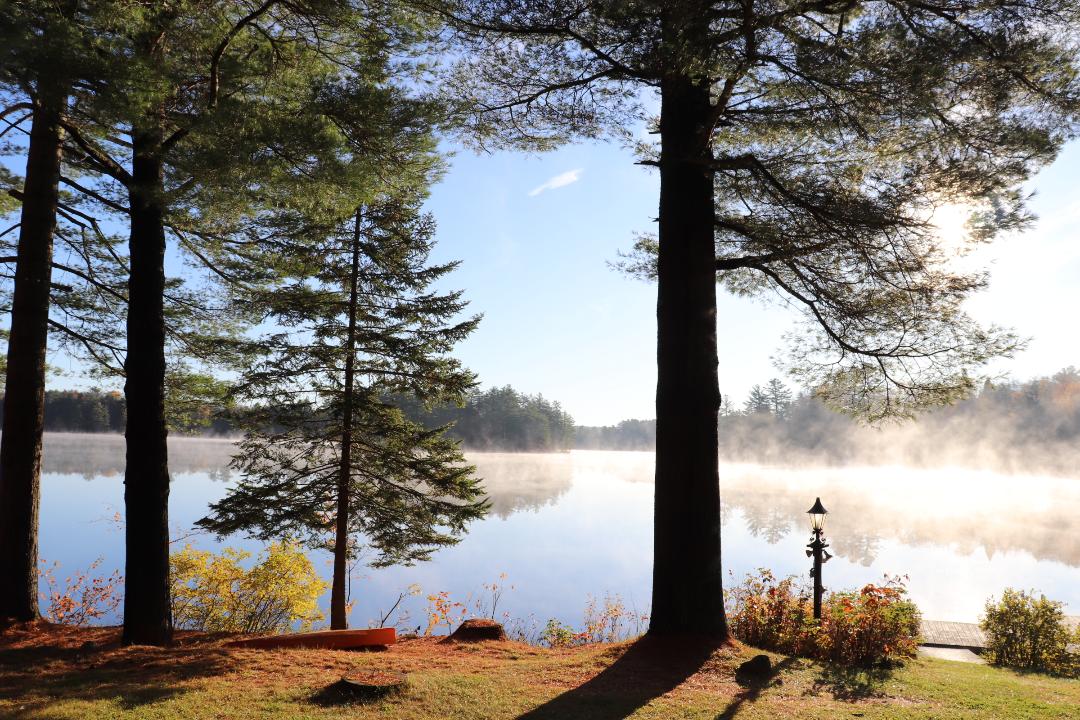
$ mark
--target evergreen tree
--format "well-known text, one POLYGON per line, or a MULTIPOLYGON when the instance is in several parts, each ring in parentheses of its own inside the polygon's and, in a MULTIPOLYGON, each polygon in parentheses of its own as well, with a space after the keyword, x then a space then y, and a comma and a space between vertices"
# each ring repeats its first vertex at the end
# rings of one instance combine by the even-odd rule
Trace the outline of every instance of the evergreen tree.
POLYGON ((782 419, 787 417, 792 403, 792 392, 777 378, 773 378, 766 385, 764 393, 767 403, 768 411, 778 418, 782 419))
POLYGON ((44 408, 45 365, 53 258, 54 229, 56 225, 64 134, 61 127, 82 46, 77 1, 56 2, 0 2, 0 93, 16 101, 0 109, 0 115, 8 124, 3 134, 22 123, 11 115, 28 112, 30 125, 26 156, 26 173, 22 190, 11 193, 21 201, 21 209, 5 373, 4 423, 0 440, 0 618, 33 619, 38 615, 37 535, 44 408))
POLYGON ((771 407, 770 400, 765 390, 762 389, 760 385, 754 385, 751 390, 747 400, 744 404, 744 408, 747 413, 767 413, 771 412, 771 407))
POLYGON ((413 201, 385 196, 358 209, 353 224, 339 223, 317 244, 304 243, 289 254, 294 258, 306 255, 311 274, 297 276, 289 287, 275 289, 269 299, 275 317, 286 329, 266 341, 264 359, 243 376, 240 394, 257 405, 234 465, 243 478, 199 525, 222 535, 244 529, 263 539, 294 535, 305 537, 315 547, 330 547, 334 557, 330 628, 347 628, 347 561, 357 553, 351 536, 361 534, 378 553, 375 566, 426 560, 436 548, 456 542, 468 522, 487 512, 480 488, 456 443, 443 435, 444 428, 426 429, 385 399, 387 393, 405 393, 429 403, 460 399, 474 378, 445 354, 474 328, 479 319, 453 322, 464 306, 459 293, 438 294, 429 286, 456 265, 427 265, 432 229, 431 219, 418 214, 413 201))
MULTIPOLYGON (((171 638, 168 572, 168 479, 167 442, 169 397, 206 382, 199 368, 169 367, 169 347, 182 346, 184 355, 205 361, 243 344, 198 341, 175 335, 172 312, 182 306, 188 321, 211 327, 222 319, 205 297, 184 291, 165 275, 166 248, 171 245, 222 282, 245 282, 273 272, 276 264, 252 265, 247 259, 258 252, 241 230, 242 218, 291 202, 319 205, 307 167, 327 147, 339 148, 350 129, 306 109, 325 106, 326 95, 345 96, 333 87, 336 79, 367 89, 370 85, 368 66, 384 67, 380 55, 396 22, 385 8, 327 0, 300 3, 181 0, 170 4, 118 0, 109 4, 108 23, 95 38, 114 60, 108 80, 78 94, 64 126, 79 168, 99 179, 81 191, 128 222, 126 281, 121 301, 126 341, 119 350, 125 382, 127 455, 125 487, 127 565, 125 587, 124 642, 163 644, 171 638), (173 381, 186 379, 182 391, 173 381)), ((376 154, 361 135, 354 148, 361 157, 376 154)))
POLYGON ((481 143, 543 149, 573 137, 613 134, 626 140, 635 122, 651 122, 659 147, 643 147, 641 162, 657 168, 660 179, 658 236, 643 239, 629 268, 657 279, 658 356, 656 489, 651 633, 727 633, 721 580, 717 416, 718 409, 716 283, 742 295, 778 292, 803 308, 813 328, 793 354, 805 382, 835 403, 874 420, 953 400, 972 388, 968 370, 1017 347, 1014 336, 974 325, 962 312, 961 302, 986 279, 950 270, 928 218, 940 202, 962 202, 978 206, 977 241, 1025 222, 1019 186, 1073 131, 1077 98, 1076 59, 1066 39, 1077 10, 1074 0, 986 1, 826 0, 757 3, 740 0, 559 0, 539 4, 522 0, 416 1, 443 12, 467 44, 452 90, 464 100, 470 130, 481 143), (659 118, 652 119, 642 98, 648 89, 659 95, 659 118))
POLYGON ((84 395, 81 411, 82 429, 85 432, 99 433, 107 431, 108 419, 108 415, 107 410, 99 395, 95 393, 84 395))

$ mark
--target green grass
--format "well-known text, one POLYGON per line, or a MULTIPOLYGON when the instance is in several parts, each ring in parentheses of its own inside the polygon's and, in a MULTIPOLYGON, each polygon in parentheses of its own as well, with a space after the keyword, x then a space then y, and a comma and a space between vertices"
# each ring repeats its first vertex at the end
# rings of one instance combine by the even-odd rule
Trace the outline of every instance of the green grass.
POLYGON ((0 718, 382 718, 407 720, 494 718, 595 718, 707 718, 711 720, 767 718, 988 718, 1080 718, 1080 682, 934 659, 917 659, 890 672, 849 671, 813 662, 773 656, 779 670, 763 687, 744 687, 734 682, 734 667, 757 652, 749 648, 710 649, 671 643, 632 643, 550 651, 515 644, 449 645, 426 641, 405 642, 384 653, 228 649, 215 639, 191 639, 177 648, 118 648, 108 630, 66 631, 59 637, 23 638, 17 642, 0 642, 0 718), (399 695, 368 704, 328 707, 313 701, 316 692, 345 674, 366 668, 407 672, 409 684, 399 695), (91 637, 98 645, 84 649, 84 637, 91 637))

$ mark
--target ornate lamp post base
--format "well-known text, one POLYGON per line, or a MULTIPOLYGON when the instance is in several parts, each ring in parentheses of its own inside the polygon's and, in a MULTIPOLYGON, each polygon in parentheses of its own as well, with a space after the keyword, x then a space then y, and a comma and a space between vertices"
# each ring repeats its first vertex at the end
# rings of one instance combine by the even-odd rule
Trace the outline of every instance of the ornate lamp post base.
POLYGON ((825 550, 829 545, 824 542, 823 529, 825 518, 828 512, 821 503, 820 498, 817 498, 812 508, 806 512, 810 515, 813 535, 806 552, 808 557, 813 557, 813 565, 810 574, 814 579, 813 615, 816 621, 821 619, 822 596, 824 588, 822 583, 821 572, 822 565, 830 559, 831 555, 825 550))

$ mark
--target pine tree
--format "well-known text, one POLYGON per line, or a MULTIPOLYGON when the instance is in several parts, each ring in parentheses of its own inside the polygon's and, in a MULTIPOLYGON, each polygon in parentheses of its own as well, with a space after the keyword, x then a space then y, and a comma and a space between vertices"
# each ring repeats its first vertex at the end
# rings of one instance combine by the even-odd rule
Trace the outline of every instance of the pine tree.
POLYGON ((954 400, 972 387, 970 370, 1017 347, 1015 336, 976 325, 962 313, 962 300, 985 284, 985 278, 949 269, 928 217, 944 201, 978 206, 976 241, 1025 224, 1019 185, 1074 132, 1078 94, 1076 59, 1066 40, 1078 8, 1073 0, 910 2, 906 0, 860 0, 757 3, 732 0, 558 0, 541 4, 522 0, 416 1, 445 15, 468 47, 451 82, 473 136, 481 144, 545 149, 574 137, 613 136, 633 143, 628 127, 648 122, 660 142, 641 148, 641 163, 657 168, 660 180, 658 235, 641 241, 629 268, 656 279, 658 344, 657 434, 652 633, 727 633, 721 580, 717 416, 719 404, 716 283, 738 294, 779 293, 804 309, 813 329, 792 353, 803 381, 835 404, 875 420, 954 400), (650 90, 659 102, 658 119, 643 100, 650 90))
POLYGON ((744 405, 745 412, 752 414, 755 413, 769 413, 771 409, 769 398, 766 392, 762 389, 760 385, 754 385, 751 389, 749 396, 744 405))
POLYGON ((358 209, 352 223, 337 223, 319 244, 311 245, 308 238, 289 254, 295 259, 307 255, 310 275, 302 274, 264 298, 285 330, 266 341, 263 360, 246 373, 240 385, 244 401, 257 404, 234 465, 243 478, 199 525, 223 535, 245 529, 262 539, 303 535, 313 547, 330 547, 334 558, 330 628, 347 628, 348 562, 357 555, 353 536, 360 533, 378 553, 375 566, 426 560, 436 548, 456 542, 468 522, 486 513, 478 483, 455 443, 443 435, 444 428, 428 429, 410 420, 385 397, 399 392, 430 402, 460 400, 474 378, 445 354, 474 328, 479 319, 452 322, 464 307, 459 293, 438 294, 429 287, 456 265, 427 265, 433 227, 430 218, 419 215, 412 201, 384 196, 358 209))
POLYGON ((792 392, 777 378, 773 378, 766 385, 764 393, 767 404, 768 411, 778 418, 786 418, 789 412, 792 402, 792 392))
MULTIPOLYGON (((251 264, 255 242, 243 235, 243 219, 291 203, 305 203, 315 211, 320 187, 309 175, 311 161, 352 142, 356 165, 377 154, 384 165, 392 166, 390 149, 367 146, 368 136, 345 137, 353 128, 308 109, 345 96, 334 86, 358 87, 361 95, 372 86, 370 66, 382 73, 386 48, 396 41, 397 22, 389 10, 330 0, 300 3, 183 1, 165 4, 118 0, 110 4, 109 24, 94 38, 115 61, 109 68, 109 80, 77 95, 65 126, 75 164, 98 179, 81 190, 129 224, 122 305, 126 341, 120 352, 125 383, 127 455, 125 486, 127 565, 125 587, 124 643, 164 644, 171 638, 168 568, 168 407, 176 376, 206 385, 198 367, 169 369, 170 348, 181 344, 184 354, 202 362, 223 351, 243 350, 241 343, 199 341, 175 336, 172 313, 180 305, 194 322, 210 326, 220 319, 204 298, 184 291, 165 274, 166 249, 172 247, 224 283, 256 282, 275 271, 277 263, 251 264)), ((241 317, 245 308, 232 306, 241 317)))
MULTIPOLYGON (((71 75, 80 51, 76 1, 57 2, 0 2, 0 86, 23 99, 1 109, 0 118, 25 111, 31 115, 24 186, 18 194, 21 209, 5 373, 3 429, 0 439, 0 618, 31 620, 38 616, 38 579, 37 536, 44 409, 45 367, 53 261, 53 244, 59 198, 63 133, 61 122, 75 78, 71 75)), ((12 118, 8 130, 21 124, 12 118)))

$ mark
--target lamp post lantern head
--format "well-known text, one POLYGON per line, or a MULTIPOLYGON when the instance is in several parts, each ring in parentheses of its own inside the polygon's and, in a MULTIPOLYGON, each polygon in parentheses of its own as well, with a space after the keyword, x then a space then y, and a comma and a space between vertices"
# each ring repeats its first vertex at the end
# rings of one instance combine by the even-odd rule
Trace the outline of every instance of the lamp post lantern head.
POLYGON ((814 505, 806 512, 810 515, 812 530, 815 532, 821 532, 824 526, 825 518, 828 512, 821 503, 820 498, 816 498, 814 505))

